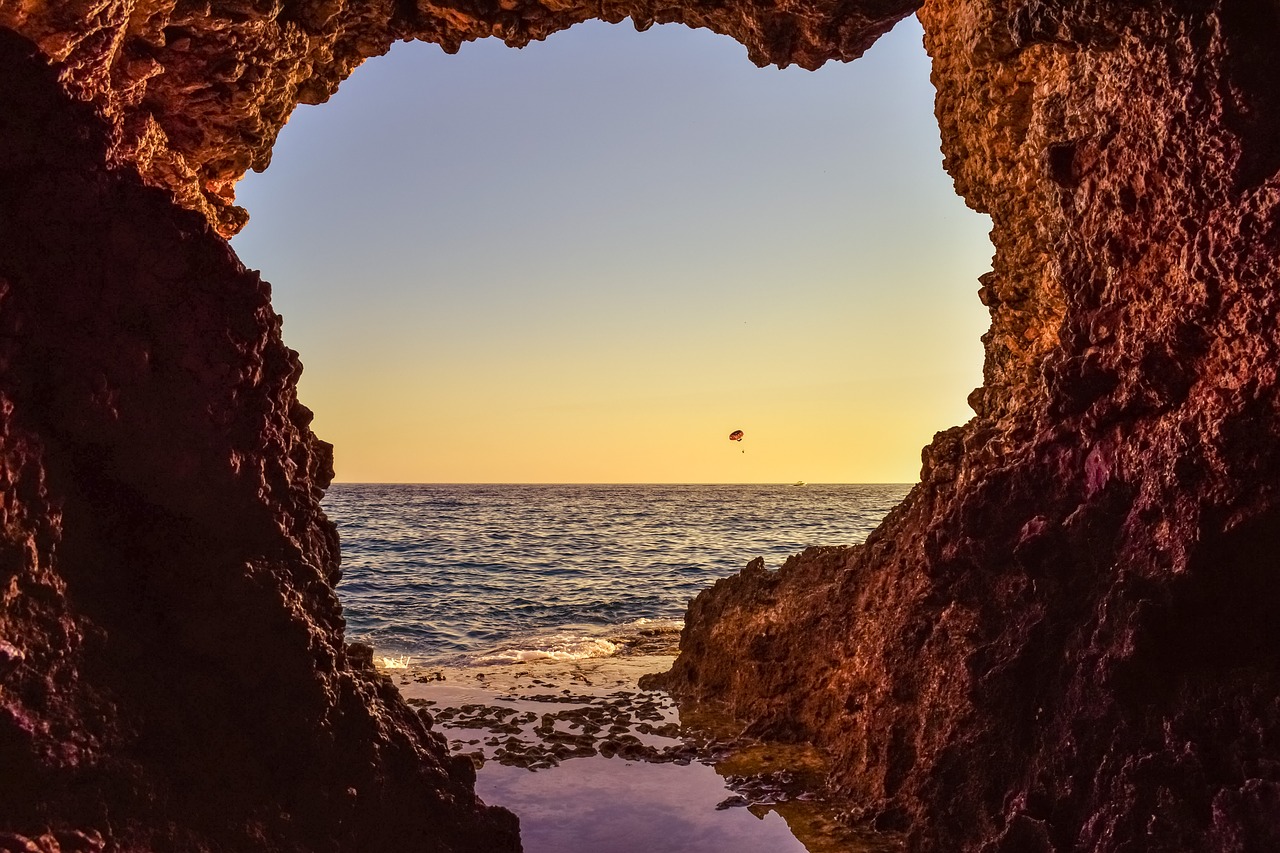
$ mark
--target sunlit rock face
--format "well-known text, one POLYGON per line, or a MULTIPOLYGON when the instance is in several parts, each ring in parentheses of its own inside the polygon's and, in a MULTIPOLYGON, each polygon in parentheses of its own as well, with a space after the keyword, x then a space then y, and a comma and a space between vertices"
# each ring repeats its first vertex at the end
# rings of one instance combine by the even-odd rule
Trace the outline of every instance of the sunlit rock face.
POLYGON ((969 204, 992 215, 997 255, 980 293, 994 320, 986 342, 985 386, 970 398, 978 416, 965 427, 941 433, 924 453, 923 482, 862 548, 806 552, 772 575, 754 567, 697 598, 671 684, 690 696, 724 700, 759 729, 822 740, 838 753, 837 781, 871 821, 908 830, 911 849, 925 851, 1235 851, 1280 849, 1280 514, 1279 325, 1280 157, 1280 23, 1274 3, 994 3, 959 0, 922 7, 948 171, 969 204))
MULTIPOLYGON (((969 204, 992 215, 996 258, 979 296, 991 310, 984 386, 970 397, 977 417, 926 448, 921 483, 863 547, 806 551, 775 574, 755 565, 696 599, 670 685, 684 696, 724 702, 759 732, 818 739, 838 756, 834 780, 868 821, 905 830, 915 851, 1280 850, 1280 533, 1277 393, 1280 122, 1280 15, 1272 2, 950 2, 920 8, 933 67, 946 167, 969 204)), ((810 1, 780 4, 305 2, 0 2, 0 68, 0 513, 0 827, 53 848, 268 849, 515 849, 513 820, 476 802, 466 774, 390 689, 345 657, 335 595, 336 539, 318 504, 330 465, 294 395, 299 362, 281 343, 265 284, 242 268, 221 237, 243 224, 231 187, 245 169, 265 167, 275 135, 297 102, 322 102, 361 60, 406 37, 446 46, 493 34, 516 46, 588 18, 683 21, 737 37, 755 62, 816 64, 855 57, 915 4, 810 1)))
POLYGON ((247 222, 247 213, 233 204, 235 182, 249 169, 266 169, 276 136, 297 103, 322 104, 364 58, 384 54, 396 40, 424 39, 455 53, 463 42, 494 36, 517 48, 579 22, 598 18, 617 23, 630 16, 637 28, 677 21, 731 35, 747 46, 752 61, 815 68, 830 59, 853 59, 919 3, 905 0, 844 3, 833 0, 707 4, 644 0, 342 0, 60 0, 3 0, 0 4, 0 27, 9 27, 32 39, 57 66, 65 87, 77 97, 94 102, 114 125, 110 156, 134 164, 148 184, 170 189, 182 205, 204 213, 221 233, 230 237, 247 222))

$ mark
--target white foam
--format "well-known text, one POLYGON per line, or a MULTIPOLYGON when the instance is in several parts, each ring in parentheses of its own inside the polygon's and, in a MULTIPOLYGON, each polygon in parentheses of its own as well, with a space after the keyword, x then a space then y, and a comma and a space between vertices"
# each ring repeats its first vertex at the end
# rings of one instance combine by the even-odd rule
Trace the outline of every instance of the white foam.
POLYGON ((386 669, 407 669, 411 661, 411 656, 403 655, 398 657, 380 656, 381 668, 386 669))
POLYGON ((572 635, 554 635, 548 637, 532 639, 527 643, 528 648, 506 648, 478 658, 479 663, 507 663, 549 661, 568 661, 612 656, 620 649, 619 645, 605 639, 572 635))
POLYGON ((636 627, 641 628, 646 627, 663 630, 668 629, 681 630, 684 626, 684 619, 671 619, 640 617, 624 625, 624 627, 636 627))

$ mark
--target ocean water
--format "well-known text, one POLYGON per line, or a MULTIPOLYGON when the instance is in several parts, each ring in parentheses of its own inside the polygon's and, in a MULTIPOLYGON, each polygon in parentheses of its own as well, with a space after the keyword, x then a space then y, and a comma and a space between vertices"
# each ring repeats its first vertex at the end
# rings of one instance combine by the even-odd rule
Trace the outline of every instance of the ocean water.
POLYGON ((461 665, 539 659, 567 660, 671 649, 689 599, 721 577, 735 573, 757 555, 774 569, 788 556, 810 546, 860 543, 907 493, 908 485, 336 485, 331 488, 323 506, 341 531, 344 576, 338 588, 348 623, 348 639, 370 642, 388 662, 461 665))

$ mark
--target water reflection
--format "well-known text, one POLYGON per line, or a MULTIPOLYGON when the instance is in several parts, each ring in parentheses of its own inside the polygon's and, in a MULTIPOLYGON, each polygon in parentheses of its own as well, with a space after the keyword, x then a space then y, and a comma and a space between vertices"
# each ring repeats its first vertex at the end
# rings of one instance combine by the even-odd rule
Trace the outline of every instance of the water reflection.
POLYGON ((672 655, 639 655, 567 662, 546 661, 390 672, 409 702, 429 714, 455 754, 470 756, 477 765, 477 791, 486 802, 510 809, 519 816, 526 853, 720 853, 884 853, 901 849, 894 837, 851 830, 838 821, 839 804, 825 801, 826 757, 812 746, 761 742, 739 737, 740 725, 704 709, 679 709, 664 692, 638 690, 639 676, 668 668, 672 655))

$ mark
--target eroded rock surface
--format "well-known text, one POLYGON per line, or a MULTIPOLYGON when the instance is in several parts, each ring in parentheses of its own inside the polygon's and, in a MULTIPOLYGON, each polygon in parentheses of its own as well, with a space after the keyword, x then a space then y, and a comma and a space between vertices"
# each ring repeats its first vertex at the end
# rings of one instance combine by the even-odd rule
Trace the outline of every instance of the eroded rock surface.
MULTIPOLYGON (((919 851, 1280 850, 1280 577, 1277 273, 1280 190, 1280 11, 1264 0, 1166 2, 933 0, 922 7, 947 167, 969 204, 992 215, 996 256, 979 294, 992 313, 983 387, 971 396, 975 420, 939 435, 925 452, 922 482, 863 547, 807 551, 773 574, 756 565, 698 598, 670 686, 687 696, 724 702, 763 735, 816 738, 837 753, 836 782, 872 822, 905 830, 919 851)), ((0 123, 0 426, 4 592, 0 604, 0 816, 6 829, 78 850, 105 843, 245 849, 513 848, 511 820, 476 803, 464 773, 387 687, 346 660, 335 596, 336 542, 318 507, 329 459, 293 394, 300 365, 281 343, 265 284, 241 268, 220 237, 243 224, 231 188, 246 168, 265 168, 275 135, 297 102, 320 103, 359 62, 405 37, 443 45, 494 35, 516 46, 585 19, 687 22, 739 38, 754 61, 815 65, 857 56, 915 2, 457 2, 0 0, 3 40, 0 123)))
POLYGON ((249 169, 266 169, 275 138, 297 103, 322 104, 365 58, 384 54, 398 40, 427 40, 455 53, 464 42, 494 36, 517 48, 585 20, 632 21, 638 29, 678 21, 728 34, 745 44, 753 61, 816 68, 829 59, 852 59, 919 4, 911 0, 846 3, 835 0, 784 0, 705 4, 655 0, 279 0, 60 0, 1 0, 0 26, 14 29, 36 42, 56 65, 69 92, 98 106, 114 124, 111 157, 134 164, 148 184, 171 189, 182 205, 204 212, 224 236, 233 234, 247 222, 247 212, 233 205, 234 183, 249 169))
POLYGON ((1280 846, 1280 620, 1280 559, 1277 239, 1280 235, 1277 15, 1274 5, 931 2, 919 11, 934 66, 947 167, 969 204, 992 215, 997 256, 981 290, 994 322, 986 340, 986 384, 970 398, 978 417, 938 436, 924 454, 923 481, 862 548, 806 551, 772 574, 756 564, 696 599, 671 685, 689 696, 726 701, 761 731, 817 739, 838 751, 838 783, 881 825, 909 828, 912 849, 936 851, 1262 851, 1280 846))
POLYGON ((363 851, 517 851, 517 820, 476 800, 470 762, 448 756, 446 746, 382 677, 347 660, 337 597, 338 542, 317 501, 332 476, 330 448, 309 432, 310 413, 294 397, 300 362, 283 344, 266 283, 243 267, 200 215, 174 207, 168 192, 144 187, 133 172, 105 168, 109 127, 65 95, 32 44, 0 30, 0 366, 0 850, 363 851))

